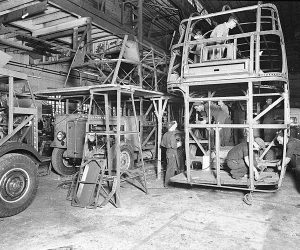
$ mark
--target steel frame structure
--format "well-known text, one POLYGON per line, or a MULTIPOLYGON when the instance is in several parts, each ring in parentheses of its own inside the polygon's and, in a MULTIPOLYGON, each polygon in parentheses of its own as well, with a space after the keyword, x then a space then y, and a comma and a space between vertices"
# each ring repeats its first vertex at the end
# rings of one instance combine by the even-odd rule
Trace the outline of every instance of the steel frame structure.
MULTIPOLYGON (((69 71, 68 76, 72 70, 78 71, 80 75, 84 74, 90 77, 93 82, 97 81, 97 85, 106 84, 114 84, 138 86, 144 89, 159 91, 167 90, 163 83, 164 83, 167 75, 164 69, 167 63, 167 55, 157 51, 154 48, 141 43, 135 38, 129 42, 129 36, 125 35, 123 39, 120 39, 118 44, 114 47, 107 48, 102 52, 98 54, 94 53, 87 53, 86 46, 82 47, 78 46, 69 71), (129 48, 132 44, 133 48, 129 48)), ((65 87, 68 80, 67 78, 65 82, 65 87)), ((84 40, 84 35, 80 38, 84 40)), ((86 44, 90 46, 89 43, 86 44)))
MULTIPOLYGON (((81 168, 80 166, 79 176, 83 177, 84 169, 91 161, 95 160, 100 168, 102 168, 105 160, 105 172, 104 179, 115 180, 113 195, 106 201, 110 201, 117 207, 121 206, 120 197, 120 183, 122 179, 127 180, 134 179, 139 176, 143 176, 143 183, 144 191, 147 192, 145 170, 143 156, 143 149, 147 150, 158 147, 156 143, 152 146, 148 148, 147 144, 153 136, 157 139, 157 131, 155 123, 147 118, 153 109, 153 104, 149 105, 145 114, 143 104, 147 98, 150 103, 152 98, 157 98, 164 95, 163 93, 139 88, 134 86, 114 85, 109 84, 105 85, 86 86, 69 88, 64 88, 34 92, 40 98, 53 95, 57 96, 61 95, 65 99, 71 99, 88 96, 85 100, 89 103, 89 113, 87 114, 86 135, 91 134, 100 137, 106 137, 105 148, 110 149, 112 145, 111 140, 115 141, 115 149, 112 153, 108 149, 105 159, 97 159, 97 156, 92 156, 87 153, 87 136, 85 137, 84 150, 81 168), (132 135, 137 136, 138 142, 138 168, 121 171, 120 148, 122 138, 127 135, 132 135), (135 126, 126 130, 121 127, 124 114, 124 105, 128 105, 130 103, 135 121, 135 126), (142 140, 143 131, 146 127, 152 127, 151 131, 146 138, 142 140), (105 126, 104 130, 98 131, 93 129, 94 126, 105 126), (114 152, 115 154, 116 163, 114 167, 112 160, 114 152), (144 118, 138 121, 138 115, 144 118), (139 114, 136 112, 139 105, 139 114)), ((98 200, 97 200, 85 207, 96 208, 98 200)), ((77 184, 77 189, 80 184, 86 184, 81 178, 77 184)), ((81 206, 78 202, 77 196, 73 203, 78 206, 81 206)), ((99 206, 104 204, 102 202, 99 206)))
MULTIPOLYGON (((228 172, 222 169, 221 154, 224 149, 220 145, 220 131, 229 128, 247 130, 249 145, 253 145, 254 135, 257 130, 270 129, 284 131, 284 146, 281 160, 285 158, 287 137, 289 125, 289 88, 286 53, 278 12, 275 6, 271 4, 258 4, 258 5, 224 11, 202 16, 189 17, 181 22, 181 36, 178 44, 173 46, 168 77, 168 91, 174 93, 181 93, 184 99, 185 113, 185 123, 186 173, 173 177, 174 182, 193 184, 208 186, 256 191, 266 191, 265 186, 271 187, 270 191, 276 191, 281 185, 286 170, 283 165, 271 173, 261 172, 260 180, 254 180, 254 151, 249 147, 250 172, 249 177, 238 180, 231 178, 228 172), (223 18, 227 20, 230 15, 238 15, 242 12, 247 13, 247 17, 252 21, 239 24, 240 33, 236 32, 226 38, 227 43, 223 45, 221 43, 224 38, 209 38, 210 30, 199 40, 193 40, 192 35, 198 22, 207 18, 223 18), (246 121, 241 124, 216 124, 211 122, 213 102, 219 101, 244 102, 246 110, 246 121), (190 120, 193 109, 193 105, 197 102, 203 102, 207 104, 208 124, 193 124, 190 120), (270 111, 275 110, 278 104, 283 106, 283 115, 281 124, 274 123, 258 124, 259 120, 270 111), (222 47, 227 48, 226 58, 208 59, 208 50, 222 47), (208 156, 210 160, 210 171, 193 169, 193 161, 203 161, 203 156, 208 156), (276 98, 273 104, 261 112, 260 106, 262 99, 267 97, 276 98), (195 128, 207 130, 209 134, 205 140, 197 138, 194 133, 195 128), (201 156, 196 159, 190 156, 189 149, 191 144, 196 145, 201 156), (215 166, 212 165, 212 151, 216 154, 215 161, 215 166), (196 52, 195 46, 198 46, 198 52, 196 52), (227 49, 231 46, 232 50, 227 49)), ((268 146, 260 156, 261 161, 266 154, 274 145, 274 140, 268 142, 268 146)), ((265 162, 268 166, 272 166, 272 162, 265 162)))
POLYGON ((7 127, 7 135, 3 137, 0 141, 0 146, 4 145, 7 141, 14 141, 17 139, 18 142, 22 143, 25 138, 27 138, 31 144, 34 149, 38 152, 38 147, 37 114, 37 109, 35 99, 32 91, 30 85, 27 80, 27 75, 19 72, 9 70, 4 68, 0 68, 0 77, 8 78, 8 123, 3 125, 7 127), (17 101, 17 96, 14 85, 16 80, 20 80, 24 81, 28 88, 30 95, 24 97, 31 100, 31 107, 26 107, 18 106, 18 103, 14 103, 17 101), (15 123, 18 116, 22 119, 17 121, 19 123, 15 123), (30 134, 30 130, 32 131, 30 134), (15 136, 18 135, 18 137, 15 136))

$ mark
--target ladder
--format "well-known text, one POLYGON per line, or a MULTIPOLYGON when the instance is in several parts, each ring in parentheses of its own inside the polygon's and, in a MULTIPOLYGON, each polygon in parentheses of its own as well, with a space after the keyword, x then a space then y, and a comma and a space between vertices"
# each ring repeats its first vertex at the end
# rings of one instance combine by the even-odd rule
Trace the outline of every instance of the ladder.
MULTIPOLYGON (((102 207, 110 202, 116 207, 120 207, 120 185, 121 181, 126 181, 147 193, 147 184, 145 172, 145 168, 142 153, 142 148, 137 116, 134 101, 134 92, 131 91, 130 96, 132 103, 133 111, 135 119, 135 130, 129 131, 121 131, 121 99, 122 89, 116 86, 117 98, 117 113, 115 119, 110 116, 109 101, 109 94, 105 92, 91 90, 90 101, 90 107, 93 107, 93 103, 100 98, 104 99, 104 107, 105 111, 103 116, 92 114, 92 108, 90 108, 86 125, 86 131, 83 156, 82 162, 78 173, 73 179, 70 192, 72 197, 71 205, 80 207, 91 208, 102 207), (120 151, 121 137, 130 134, 137 135, 138 141, 139 157, 139 161, 133 169, 129 168, 121 171, 121 153, 120 151), (111 139, 114 138, 115 144, 113 153, 111 139), (112 157, 116 157, 116 166, 113 166, 112 157), (133 183, 137 178, 141 188, 133 183), (94 144, 93 148, 88 146, 92 140, 94 144), (106 129, 97 130, 97 126, 106 129), (98 141, 102 141, 102 145, 98 145, 98 141)), ((128 90, 124 93, 128 94, 128 90)))

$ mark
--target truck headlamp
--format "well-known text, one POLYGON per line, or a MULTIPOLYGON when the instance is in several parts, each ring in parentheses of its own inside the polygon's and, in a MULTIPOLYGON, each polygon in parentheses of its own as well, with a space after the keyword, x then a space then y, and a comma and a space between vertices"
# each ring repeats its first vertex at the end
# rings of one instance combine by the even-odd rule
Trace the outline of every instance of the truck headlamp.
POLYGON ((62 141, 66 136, 66 134, 64 132, 60 131, 56 134, 58 135, 56 136, 58 141, 62 141))

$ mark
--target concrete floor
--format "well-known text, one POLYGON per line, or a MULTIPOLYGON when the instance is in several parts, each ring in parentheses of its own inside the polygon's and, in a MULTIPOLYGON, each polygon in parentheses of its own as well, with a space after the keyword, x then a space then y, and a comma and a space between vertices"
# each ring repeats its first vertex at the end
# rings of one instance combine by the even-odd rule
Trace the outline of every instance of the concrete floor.
POLYGON ((296 189, 292 174, 288 171, 281 190, 274 194, 255 193, 253 206, 248 206, 242 201, 243 193, 235 191, 219 190, 214 189, 173 187, 166 189, 162 187, 162 182, 153 178, 148 180, 149 194, 145 194, 128 184, 123 185, 121 192, 122 207, 117 209, 110 204, 103 208, 91 209, 85 209, 71 206, 70 201, 65 200, 67 189, 59 188, 62 179, 53 173, 45 177, 41 177, 38 194, 32 205, 22 213, 13 217, 0 219, 0 249, 74 249, 192 249, 300 249, 300 194, 296 189))

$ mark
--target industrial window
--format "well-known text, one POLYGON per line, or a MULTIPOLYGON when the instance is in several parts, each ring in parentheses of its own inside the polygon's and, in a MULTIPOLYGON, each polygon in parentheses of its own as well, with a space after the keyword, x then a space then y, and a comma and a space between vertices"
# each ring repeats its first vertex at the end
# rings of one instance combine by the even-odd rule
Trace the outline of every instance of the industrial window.
POLYGON ((57 101, 58 100, 59 100, 60 96, 50 96, 50 98, 48 98, 53 100, 49 100, 43 101, 43 105, 51 105, 52 109, 52 115, 54 116, 56 114, 64 114, 66 110, 66 107, 65 102, 57 101), (57 100, 55 100, 56 98, 57 100))

